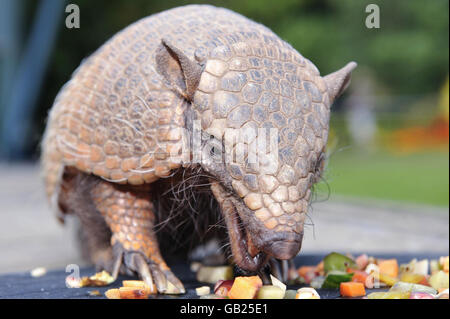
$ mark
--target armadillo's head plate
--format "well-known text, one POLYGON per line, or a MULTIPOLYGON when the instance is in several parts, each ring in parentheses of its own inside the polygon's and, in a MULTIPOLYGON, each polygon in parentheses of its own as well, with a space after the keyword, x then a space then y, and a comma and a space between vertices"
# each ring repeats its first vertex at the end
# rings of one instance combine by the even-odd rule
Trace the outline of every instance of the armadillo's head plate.
POLYGON ((348 83, 348 78, 343 72, 330 78, 322 78, 314 65, 289 46, 277 47, 257 42, 239 43, 228 46, 221 46, 212 50, 204 60, 197 87, 192 97, 192 128, 194 136, 200 137, 201 151, 194 157, 201 158, 200 163, 215 181, 212 188, 214 195, 221 205, 229 230, 231 245, 236 262, 243 268, 255 269, 267 255, 282 259, 289 259, 296 255, 301 245, 304 220, 311 194, 310 187, 319 180, 324 164, 324 153, 328 135, 330 107, 333 99, 341 92, 340 88, 348 83), (246 247, 242 247, 241 242, 246 242, 246 247))

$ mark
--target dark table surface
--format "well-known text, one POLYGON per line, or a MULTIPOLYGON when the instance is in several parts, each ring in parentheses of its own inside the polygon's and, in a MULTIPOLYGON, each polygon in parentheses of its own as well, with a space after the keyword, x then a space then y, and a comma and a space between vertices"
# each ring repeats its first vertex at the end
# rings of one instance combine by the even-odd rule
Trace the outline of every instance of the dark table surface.
MULTIPOLYGON (((66 288, 65 279, 69 274, 62 270, 48 271, 44 276, 35 278, 31 276, 29 272, 25 273, 17 273, 0 275, 0 298, 8 298, 13 299, 17 298, 32 299, 63 299, 67 298, 74 299, 86 298, 93 299, 102 299, 106 290, 122 286, 122 280, 131 279, 136 279, 128 276, 120 276, 117 281, 108 286, 102 287, 66 288), (94 290, 98 290, 102 296, 93 296, 88 293, 94 290)), ((206 285, 203 283, 199 283, 195 278, 195 273, 191 272, 188 264, 180 264, 171 266, 173 271, 184 284, 187 292, 186 294, 177 296, 165 295, 154 297, 152 298, 179 299, 183 299, 198 298, 195 292, 195 288, 206 285)), ((426 258, 431 259, 435 259, 443 255, 448 255, 448 252, 441 255, 416 254, 414 255, 384 255, 380 254, 374 256, 381 258, 396 258, 401 263, 408 263, 412 258, 422 259, 426 258)), ((313 265, 317 264, 323 259, 324 255, 301 255, 295 258, 295 263, 297 267, 304 265, 313 265)), ((319 289, 318 291, 322 299, 330 299, 339 298, 339 291, 319 289)), ((95 273, 94 267, 81 269, 80 276, 89 276, 95 273)), ((288 289, 297 289, 301 286, 289 286, 288 289)))

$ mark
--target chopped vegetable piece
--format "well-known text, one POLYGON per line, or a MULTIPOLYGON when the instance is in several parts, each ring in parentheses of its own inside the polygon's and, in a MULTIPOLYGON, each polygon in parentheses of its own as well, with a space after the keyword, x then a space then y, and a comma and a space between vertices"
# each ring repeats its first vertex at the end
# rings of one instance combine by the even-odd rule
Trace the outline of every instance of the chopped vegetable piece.
POLYGON ((216 284, 214 288, 214 293, 217 295, 225 297, 227 296, 229 291, 230 291, 232 286, 234 282, 233 280, 219 280, 216 284))
POLYGON ((431 286, 437 290, 438 289, 445 288, 449 288, 449 273, 441 270, 434 274, 429 278, 429 282, 431 286))
POLYGON ((81 279, 77 279, 74 277, 67 277, 66 280, 66 284, 71 288, 89 287, 87 286, 95 287, 104 286, 108 285, 114 281, 114 279, 108 272, 104 271, 97 273, 89 277, 82 277, 81 279))
POLYGON ((148 295, 147 289, 138 288, 132 287, 120 287, 119 290, 120 299, 148 299, 148 295))
POLYGON ((285 291, 284 299, 296 299, 296 297, 297 291, 295 290, 289 289, 285 291))
POLYGON ((123 281, 122 282, 122 286, 125 287, 132 287, 136 288, 145 289, 146 290, 148 294, 155 294, 157 293, 157 289, 155 284, 153 284, 152 290, 144 281, 140 280, 125 280, 123 281))
POLYGON ((437 260, 431 260, 430 263, 430 273, 433 274, 439 271, 440 270, 439 261, 437 260))
MULTIPOLYGON (((397 283, 398 281, 398 279, 394 277, 392 277, 384 273, 380 273, 378 278, 379 278, 380 281, 391 287, 397 283)), ((375 277, 376 279, 376 274, 375 277)))
MULTIPOLYGON (((352 270, 353 274, 352 281, 354 282, 358 282, 364 284, 365 286, 368 281, 369 273, 368 275, 365 271, 357 270, 352 270)), ((374 282, 372 281, 371 281, 372 283, 374 282)))
POLYGON ((347 268, 354 268, 356 267, 356 263, 350 258, 344 255, 334 252, 332 252, 325 257, 323 261, 324 261, 324 269, 325 273, 329 273, 331 271, 335 270, 342 271, 346 271, 347 268))
POLYGON ((114 280, 114 279, 108 272, 103 270, 103 271, 97 273, 90 277, 89 278, 90 280, 97 281, 101 281, 105 283, 106 285, 111 284, 114 280))
POLYGON ((314 288, 308 287, 304 287, 306 288, 301 288, 297 290, 297 295, 296 293, 295 299, 320 299, 320 296, 314 288))
POLYGON ((210 287, 208 286, 204 286, 196 288, 196 292, 197 296, 202 296, 211 294, 210 293, 210 287))
POLYGON ((437 292, 434 288, 422 285, 409 283, 403 282, 398 282, 388 291, 401 291, 406 292, 404 291, 411 292, 423 292, 435 295, 437 292))
POLYGON ((337 270, 329 272, 325 279, 321 288, 328 289, 339 289, 341 281, 342 282, 348 282, 352 280, 353 274, 351 273, 347 273, 340 271, 335 271, 337 270))
POLYGON ((390 259, 386 260, 380 261, 378 263, 379 270, 381 274, 383 274, 387 275, 391 277, 398 277, 399 268, 398 263, 396 259, 390 259))
POLYGON ((283 299, 285 294, 285 293, 281 287, 273 285, 266 285, 261 287, 258 291, 257 295, 257 299, 283 299))
POLYGON ((428 275, 429 271, 429 262, 427 259, 423 259, 425 260, 418 261, 415 265, 413 273, 418 274, 424 275, 424 276, 428 275))
POLYGON ((198 271, 197 274, 197 279, 199 282, 203 282, 213 284, 220 280, 229 280, 233 279, 233 271, 231 266, 221 266, 217 267, 205 266, 201 266, 198 271))
POLYGON ((341 296, 350 297, 358 297, 365 296, 366 294, 364 286, 364 284, 359 282, 341 282, 340 285, 340 292, 341 296))
POLYGON ((105 292, 105 296, 109 299, 120 299, 120 294, 119 289, 110 289, 105 292))
POLYGON ((381 272, 379 270, 379 266, 373 263, 371 263, 366 267, 365 272, 369 274, 373 273, 377 273, 381 272))
POLYGON ((372 293, 367 296, 368 299, 409 299, 410 295, 410 292, 406 291, 407 292, 401 291, 390 291, 388 292, 376 292, 372 293))
POLYGON ((364 254, 363 254, 359 256, 358 256, 355 261, 358 269, 360 270, 364 270, 367 266, 369 263, 369 259, 368 255, 364 254))
POLYGON ((271 275, 270 274, 271 281, 273 286, 277 286, 278 287, 283 291, 283 296, 286 290, 286 285, 282 283, 282 282, 275 277, 271 275))
POLYGON ((410 295, 409 299, 434 299, 436 298, 432 295, 427 293, 421 292, 412 292, 410 295))
POLYGON ((415 274, 427 275, 428 274, 429 266, 429 261, 425 259, 420 261, 417 261, 417 259, 413 259, 407 264, 403 264, 401 265, 399 270, 400 274, 408 273, 415 274))
POLYGON ((411 273, 405 272, 407 273, 403 273, 400 277, 400 281, 405 282, 416 284, 418 284, 424 281, 425 280, 426 282, 426 276, 419 274, 411 273))
POLYGON ((262 287, 262 283, 261 279, 257 276, 252 276, 250 277, 239 277, 235 278, 233 285, 231 289, 228 293, 228 297, 231 299, 253 299, 255 296, 259 288, 262 287))
POLYGON ((320 289, 323 285, 325 281, 325 277, 323 276, 318 276, 314 278, 313 279, 310 284, 310 286, 316 289, 320 289))
POLYGON ((146 288, 148 288, 147 284, 144 281, 140 280, 125 280, 123 281, 122 282, 122 286, 125 287, 146 288))

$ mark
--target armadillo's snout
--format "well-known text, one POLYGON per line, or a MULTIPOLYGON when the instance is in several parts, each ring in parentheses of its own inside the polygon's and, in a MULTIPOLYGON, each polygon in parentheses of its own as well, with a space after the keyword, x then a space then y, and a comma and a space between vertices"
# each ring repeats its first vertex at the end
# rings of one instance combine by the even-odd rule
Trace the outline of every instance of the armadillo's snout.
POLYGON ((272 240, 262 247, 262 249, 266 254, 271 256, 277 259, 286 260, 293 258, 298 254, 301 248, 302 240, 302 236, 295 236, 295 238, 279 239, 272 240))

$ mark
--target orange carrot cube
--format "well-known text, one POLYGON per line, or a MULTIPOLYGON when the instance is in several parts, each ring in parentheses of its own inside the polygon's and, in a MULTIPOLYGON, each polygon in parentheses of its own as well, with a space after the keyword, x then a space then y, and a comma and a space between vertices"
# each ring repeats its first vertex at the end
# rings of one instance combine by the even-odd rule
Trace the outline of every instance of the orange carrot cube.
POLYGON ((361 283, 365 285, 368 277, 370 275, 363 271, 358 270, 353 272, 354 274, 352 280, 353 282, 357 282, 361 283))
POLYGON ((228 297, 231 299, 254 299, 258 289, 262 287, 262 283, 261 279, 257 276, 251 276, 249 277, 239 277, 235 278, 233 285, 228 293, 228 297))
POLYGON ((394 278, 398 277, 398 273, 399 269, 398 263, 396 259, 390 259, 386 260, 383 260, 378 262, 379 269, 380 273, 387 275, 394 278))
POLYGON ((359 282, 341 282, 340 285, 340 292, 341 296, 350 297, 356 297, 365 296, 366 293, 365 290, 364 284, 359 282))

